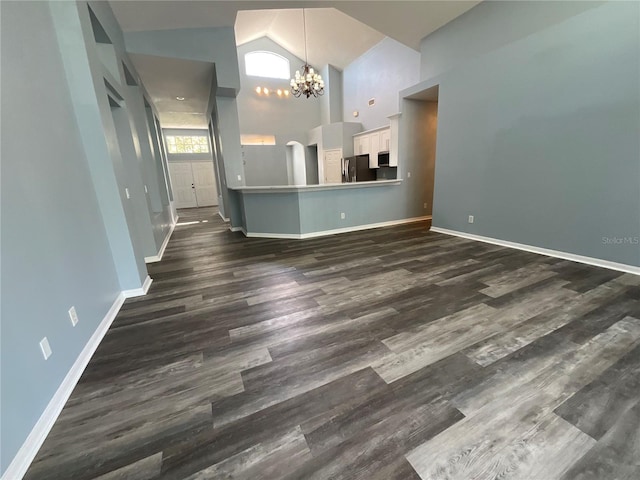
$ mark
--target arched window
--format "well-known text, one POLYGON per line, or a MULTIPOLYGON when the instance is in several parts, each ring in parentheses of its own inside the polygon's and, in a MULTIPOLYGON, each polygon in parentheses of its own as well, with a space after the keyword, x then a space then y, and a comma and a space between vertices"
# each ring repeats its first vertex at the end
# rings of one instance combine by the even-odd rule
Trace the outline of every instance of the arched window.
POLYGON ((247 76, 269 77, 270 78, 287 79, 291 78, 289 62, 286 58, 274 53, 265 51, 255 51, 245 54, 245 67, 247 76))

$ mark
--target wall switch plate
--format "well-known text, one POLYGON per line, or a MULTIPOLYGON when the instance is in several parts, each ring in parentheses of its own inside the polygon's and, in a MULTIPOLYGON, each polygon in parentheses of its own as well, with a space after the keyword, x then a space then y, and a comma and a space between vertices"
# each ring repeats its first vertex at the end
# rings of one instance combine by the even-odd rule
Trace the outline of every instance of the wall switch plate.
POLYGON ((144 185, 144 188, 145 194, 148 194, 148 190, 147 185, 144 185))
POLYGON ((340 218, 344 220, 346 217, 345 212, 341 212, 340 217, 340 218))
POLYGON ((131 198, 130 195, 129 189, 126 186, 125 189, 126 198, 129 199, 131 198))
POLYGON ((427 205, 426 201, 423 205, 423 208, 426 209, 427 209, 427 205))
POLYGON ((72 306, 69 310, 68 312, 72 326, 76 326, 78 322, 78 318, 76 310, 74 306, 72 306))
POLYGON ((52 352, 51 348, 48 341, 47 337, 45 337, 39 342, 40 346, 44 359, 46 360, 51 356, 52 352))
POLYGON ((407 172, 407 177, 410 178, 411 176, 411 172, 407 172))
POLYGON ((239 181, 243 180, 242 179, 241 175, 237 175, 237 180, 239 181))
POLYGON ((469 215, 468 218, 468 223, 472 224, 473 222, 474 224, 474 217, 473 215, 469 215))

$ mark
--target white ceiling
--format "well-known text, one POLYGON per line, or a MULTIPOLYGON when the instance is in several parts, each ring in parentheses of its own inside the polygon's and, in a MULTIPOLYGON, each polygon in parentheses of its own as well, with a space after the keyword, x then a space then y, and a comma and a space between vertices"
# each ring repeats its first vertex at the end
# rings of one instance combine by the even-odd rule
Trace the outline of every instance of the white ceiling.
POLYGON ((213 72, 213 67, 212 63, 136 54, 129 54, 130 57, 159 113, 159 119, 163 128, 199 128, 206 127, 207 121, 205 117, 210 91, 213 72), (184 97, 185 101, 178 101, 175 97, 184 97))
MULTIPOLYGON (((342 70, 349 64, 383 39, 384 35, 368 26, 333 8, 305 9, 306 24, 307 52, 309 63, 317 68, 330 64, 342 70)), ((265 36, 269 38, 299 58, 305 60, 303 18, 303 9, 288 9, 284 10, 266 10, 238 11, 235 26, 236 44, 240 45, 265 36)))

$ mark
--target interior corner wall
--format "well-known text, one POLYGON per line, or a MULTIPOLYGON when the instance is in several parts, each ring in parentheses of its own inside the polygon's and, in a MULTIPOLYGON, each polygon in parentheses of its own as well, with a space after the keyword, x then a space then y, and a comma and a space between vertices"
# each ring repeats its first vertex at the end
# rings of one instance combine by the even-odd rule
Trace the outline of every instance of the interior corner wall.
POLYGON ((432 82, 439 84, 439 109, 433 222, 435 226, 634 266, 640 266, 640 214, 640 88, 640 4, 636 2, 615 2, 566 5, 574 2, 483 2, 422 41, 422 75, 439 74, 432 82), (511 25, 528 25, 527 35, 512 39, 517 28, 503 29, 506 13, 511 25), (467 50, 481 53, 473 58, 461 53, 467 50), (468 215, 476 216, 473 225, 467 222, 468 215))
POLYGON ((418 83, 420 76, 420 53, 390 38, 387 37, 355 60, 343 70, 343 119, 360 122, 365 130, 389 125, 389 116, 399 112, 399 91, 418 83), (373 106, 368 105, 369 99, 376 99, 373 106), (359 117, 353 118, 353 111, 359 111, 359 117))
POLYGON ((241 88, 237 98, 240 133, 247 134, 274 135, 278 144, 285 145, 290 141, 306 142, 307 131, 321 124, 321 102, 323 97, 317 98, 296 98, 291 95, 279 97, 275 92, 279 89, 290 91, 289 79, 279 79, 251 76, 246 75, 244 56, 247 52, 258 51, 269 51, 285 57, 289 61, 291 72, 299 70, 304 62, 268 38, 265 37, 237 46, 237 51, 241 88), (256 92, 258 86, 268 88, 271 93, 267 96, 256 92))
POLYGON ((44 2, 2 2, 1 9, 2 115, 1 172, 1 253, 2 301, 1 305, 0 418, 0 472, 4 473, 84 347, 121 291, 110 245, 75 114, 49 4, 44 2), (54 353, 47 361, 43 359, 38 343, 46 335, 54 353), (73 304, 81 321, 72 328, 67 311, 73 304), (25 109, 25 101, 37 107, 25 109))
POLYGON ((325 91, 324 95, 320 97, 321 113, 321 121, 322 125, 326 125, 334 123, 341 122, 343 117, 343 96, 342 73, 331 65, 325 65, 321 70, 321 74, 325 83, 325 91))

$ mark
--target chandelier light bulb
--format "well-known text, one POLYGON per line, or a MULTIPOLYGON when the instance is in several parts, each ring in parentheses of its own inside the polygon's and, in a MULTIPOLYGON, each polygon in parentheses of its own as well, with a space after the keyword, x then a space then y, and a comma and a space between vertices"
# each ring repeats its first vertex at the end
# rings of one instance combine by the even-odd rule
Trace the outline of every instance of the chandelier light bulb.
POLYGON ((262 90, 260 86, 259 86, 257 87, 256 87, 255 91, 259 94, 261 94, 262 90))

